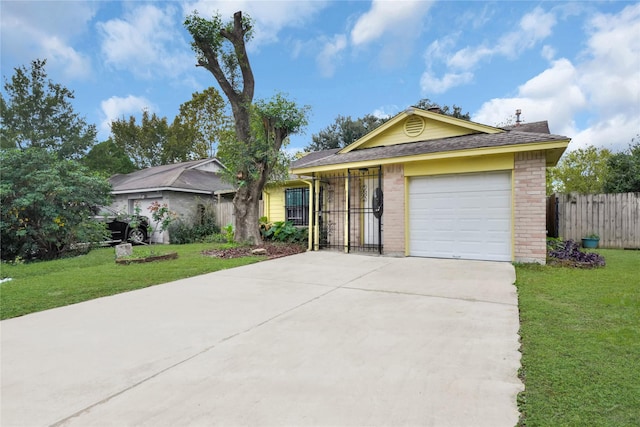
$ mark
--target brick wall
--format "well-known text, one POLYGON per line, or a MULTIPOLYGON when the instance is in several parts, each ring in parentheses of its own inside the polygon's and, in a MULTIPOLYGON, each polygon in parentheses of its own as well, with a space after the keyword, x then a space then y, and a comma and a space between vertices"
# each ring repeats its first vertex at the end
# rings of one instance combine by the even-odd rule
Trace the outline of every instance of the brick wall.
POLYGON ((383 242, 385 255, 404 256, 405 252, 405 191, 404 168, 402 164, 395 164, 393 165, 385 165, 383 169, 383 182, 384 200, 383 223, 383 242))
POLYGON ((514 226, 515 230, 515 262, 535 262, 544 264, 546 259, 546 191, 545 168, 545 156, 543 151, 536 152, 520 153, 515 154, 514 174, 515 198, 514 226))

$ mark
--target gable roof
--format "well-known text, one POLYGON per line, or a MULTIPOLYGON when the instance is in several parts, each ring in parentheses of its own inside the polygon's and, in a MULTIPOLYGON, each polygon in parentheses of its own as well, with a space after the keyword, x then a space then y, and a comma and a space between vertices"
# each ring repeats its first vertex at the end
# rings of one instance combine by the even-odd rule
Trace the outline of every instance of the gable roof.
POLYGON ((547 150, 547 164, 555 164, 568 145, 569 139, 564 136, 533 132, 525 132, 519 130, 505 130, 498 133, 487 134, 479 133, 406 143, 353 150, 345 153, 341 151, 331 150, 325 150, 317 153, 312 157, 306 156, 298 160, 292 167, 292 173, 303 174, 315 171, 336 169, 340 167, 359 167, 367 165, 397 163, 408 160, 419 160, 435 158, 440 154, 444 157, 451 157, 478 154, 491 154, 493 149, 498 149, 502 152, 513 151, 547 150))
MULTIPOLYGON (((474 122, 457 118, 447 115, 414 107, 410 107, 405 110, 380 126, 349 145, 341 149, 340 153, 344 154, 358 149, 376 147, 376 141, 380 135, 387 133, 393 128, 400 126, 404 121, 412 116, 422 118, 424 122, 429 123, 432 127, 447 128, 450 135, 466 135, 476 133, 492 134, 504 132, 503 129, 497 128, 474 122)), ((407 138, 406 143, 415 142, 416 139, 407 138)))
POLYGON ((127 174, 120 174, 112 176, 109 180, 112 185, 112 194, 119 194, 166 190, 206 194, 213 194, 234 191, 234 187, 222 180, 220 174, 210 170, 223 169, 224 165, 217 159, 212 159, 198 160, 178 163, 148 168, 127 174))

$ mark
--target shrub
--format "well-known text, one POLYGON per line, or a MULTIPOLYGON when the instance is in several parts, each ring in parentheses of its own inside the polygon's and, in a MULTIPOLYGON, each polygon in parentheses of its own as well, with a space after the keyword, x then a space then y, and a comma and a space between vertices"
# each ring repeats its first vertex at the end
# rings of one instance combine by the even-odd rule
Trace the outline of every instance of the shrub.
POLYGON ((211 236, 217 234, 220 230, 215 221, 215 214, 213 206, 205 204, 199 204, 196 212, 193 216, 191 223, 180 219, 174 220, 169 226, 170 241, 174 244, 184 244, 202 242, 209 242, 211 236))
POLYGON ((261 230, 263 238, 274 241, 292 243, 301 243, 306 241, 308 236, 308 227, 295 227, 291 221, 280 221, 278 222, 261 224, 261 230))
POLYGON ((599 254, 590 252, 582 252, 578 243, 572 240, 568 240, 557 246, 559 248, 549 251, 549 257, 559 262, 559 263, 576 267, 585 267, 589 268, 605 266, 605 260, 603 256, 599 254))
POLYGON ((191 225, 180 219, 178 219, 171 223, 169 227, 170 241, 174 244, 184 244, 202 242, 207 241, 209 237, 218 233, 219 233, 219 228, 214 223, 208 223, 191 225))
POLYGON ((81 243, 103 241, 108 234, 105 224, 97 224, 91 219, 95 206, 108 204, 109 194, 111 187, 106 179, 93 175, 83 166, 73 160, 60 160, 57 156, 42 149, 32 148, 24 150, 0 150, 0 162, 2 166, 2 173, 0 177, 0 204, 1 210, 0 225, 1 259, 11 261, 17 258, 26 260, 35 259, 53 259, 89 247, 81 243))
POLYGON ((547 251, 550 251, 559 249, 563 247, 564 245, 564 240, 561 238, 551 237, 547 237, 546 241, 547 247, 547 251))
POLYGON ((234 241, 234 229, 232 224, 228 224, 227 226, 223 227, 224 235, 227 241, 227 243, 233 243, 234 241))

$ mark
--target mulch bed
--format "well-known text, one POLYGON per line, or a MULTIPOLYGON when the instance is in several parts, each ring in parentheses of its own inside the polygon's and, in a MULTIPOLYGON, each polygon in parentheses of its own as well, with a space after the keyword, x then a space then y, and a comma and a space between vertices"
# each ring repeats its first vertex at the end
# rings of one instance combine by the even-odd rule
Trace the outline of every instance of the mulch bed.
POLYGON ((202 255, 220 258, 227 259, 251 256, 253 250, 262 248, 266 249, 266 255, 268 259, 273 259, 305 252, 307 248, 305 246, 294 244, 283 244, 264 242, 263 244, 255 246, 244 246, 226 249, 214 249, 202 251, 202 255))

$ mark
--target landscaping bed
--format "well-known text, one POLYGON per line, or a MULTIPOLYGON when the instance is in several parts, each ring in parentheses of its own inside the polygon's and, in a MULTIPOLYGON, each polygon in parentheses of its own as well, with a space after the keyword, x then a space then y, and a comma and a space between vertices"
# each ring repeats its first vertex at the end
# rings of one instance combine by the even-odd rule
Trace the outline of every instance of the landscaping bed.
POLYGON ((224 259, 228 259, 244 257, 253 255, 253 251, 257 249, 265 249, 267 259, 273 259, 305 252, 307 250, 306 246, 295 244, 291 244, 264 242, 263 244, 254 246, 242 246, 225 249, 211 249, 202 251, 202 255, 224 259))

